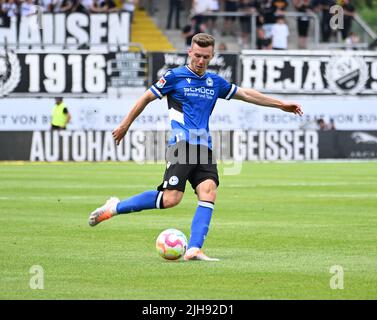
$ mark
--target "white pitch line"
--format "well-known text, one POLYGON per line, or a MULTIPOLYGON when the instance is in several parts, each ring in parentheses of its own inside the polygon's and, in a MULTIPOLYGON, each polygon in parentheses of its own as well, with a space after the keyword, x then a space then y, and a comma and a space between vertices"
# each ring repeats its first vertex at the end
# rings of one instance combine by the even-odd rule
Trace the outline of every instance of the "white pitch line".
POLYGON ((362 194, 318 194, 306 195, 305 198, 353 198, 364 199, 362 198, 371 199, 377 199, 377 195, 376 193, 370 194, 364 194, 360 193, 362 194))
POLYGON ((287 183, 265 184, 261 184, 257 183, 253 184, 225 184, 224 187, 231 187, 236 188, 241 187, 245 188, 249 187, 253 188, 258 187, 280 187, 299 186, 331 186, 349 186, 350 184, 355 185, 361 186, 364 185, 369 186, 377 183, 365 182, 334 182, 304 183, 306 182, 299 183, 293 182, 291 183, 287 183))
MULTIPOLYGON (((93 199, 99 199, 102 197, 100 196, 22 196, 18 197, 14 196, 15 197, 0 196, 0 200, 49 200, 54 200, 54 201, 58 199, 61 200, 74 200, 93 199)), ((105 196, 101 198, 105 199, 107 197, 105 196)))

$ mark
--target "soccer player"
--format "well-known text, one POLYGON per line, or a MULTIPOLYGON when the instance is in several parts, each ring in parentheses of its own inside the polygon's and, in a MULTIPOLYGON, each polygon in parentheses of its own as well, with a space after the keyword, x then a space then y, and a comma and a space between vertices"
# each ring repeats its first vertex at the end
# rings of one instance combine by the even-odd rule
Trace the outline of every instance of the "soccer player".
POLYGON ((112 133, 118 146, 133 122, 140 114, 148 104, 157 98, 161 99, 167 95, 169 115, 171 121, 172 133, 168 146, 166 156, 167 164, 162 184, 155 190, 144 192, 122 201, 114 197, 110 198, 103 206, 98 208, 91 213, 89 219, 89 225, 94 226, 105 220, 117 215, 149 209, 164 209, 173 207, 179 204, 184 194, 187 179, 198 196, 198 205, 192 221, 190 238, 187 250, 184 257, 185 260, 200 260, 213 261, 218 260, 205 255, 201 249, 208 231, 216 198, 216 193, 219 181, 216 163, 212 156, 212 146, 209 131, 209 119, 218 98, 229 100, 233 98, 258 105, 276 108, 299 115, 303 114, 301 106, 295 103, 284 102, 262 94, 250 88, 242 88, 228 82, 216 74, 207 72, 208 65, 214 55, 215 39, 211 35, 200 33, 193 37, 191 47, 188 51, 190 60, 188 65, 172 69, 166 72, 164 76, 139 98, 129 113, 112 133))

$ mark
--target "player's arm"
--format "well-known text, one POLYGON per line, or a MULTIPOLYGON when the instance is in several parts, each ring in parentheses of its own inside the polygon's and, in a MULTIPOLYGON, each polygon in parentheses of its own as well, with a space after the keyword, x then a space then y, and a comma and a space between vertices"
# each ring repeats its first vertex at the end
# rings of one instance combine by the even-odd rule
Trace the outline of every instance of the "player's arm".
POLYGON ((71 119, 71 115, 68 110, 69 109, 65 108, 63 110, 63 114, 67 115, 66 116, 65 122, 64 126, 65 126, 69 123, 71 119))
POLYGON ((258 105, 262 106, 278 108, 286 112, 290 112, 301 116, 303 113, 301 106, 299 104, 290 102, 285 102, 271 97, 263 94, 253 89, 249 88, 244 88, 238 87, 236 92, 233 97, 233 98, 258 105))
POLYGON ((120 142, 123 138, 129 129, 129 128, 133 122, 140 114, 145 108, 148 104, 156 99, 156 96, 150 91, 152 90, 147 90, 136 102, 132 109, 130 111, 127 116, 126 115, 120 124, 112 133, 112 134, 118 146, 120 142))

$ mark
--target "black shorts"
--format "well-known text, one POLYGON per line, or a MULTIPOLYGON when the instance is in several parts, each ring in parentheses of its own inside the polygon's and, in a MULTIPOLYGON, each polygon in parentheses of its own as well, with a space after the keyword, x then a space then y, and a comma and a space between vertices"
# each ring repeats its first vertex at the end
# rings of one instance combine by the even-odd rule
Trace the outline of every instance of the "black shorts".
POLYGON ((185 191, 186 181, 188 180, 194 190, 202 182, 208 179, 213 180, 218 187, 219 183, 219 180, 216 161, 211 150, 207 146, 199 145, 190 145, 185 141, 181 141, 176 144, 168 147, 166 155, 166 160, 167 162, 162 184, 158 186, 157 190, 162 191, 166 189, 171 190, 185 191))
POLYGON ((299 20, 298 18, 297 23, 298 31, 298 35, 301 37, 306 37, 308 36, 309 24, 309 20, 299 20))

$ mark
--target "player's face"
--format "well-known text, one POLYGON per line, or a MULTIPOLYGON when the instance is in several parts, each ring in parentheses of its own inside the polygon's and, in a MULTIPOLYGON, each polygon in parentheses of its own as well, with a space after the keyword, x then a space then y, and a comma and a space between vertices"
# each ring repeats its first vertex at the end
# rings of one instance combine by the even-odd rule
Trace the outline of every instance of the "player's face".
POLYGON ((199 75, 203 75, 206 71, 207 68, 210 61, 213 57, 214 53, 214 49, 213 46, 205 47, 201 47, 194 43, 192 47, 189 49, 188 54, 191 59, 190 63, 189 65, 192 70, 199 75))

